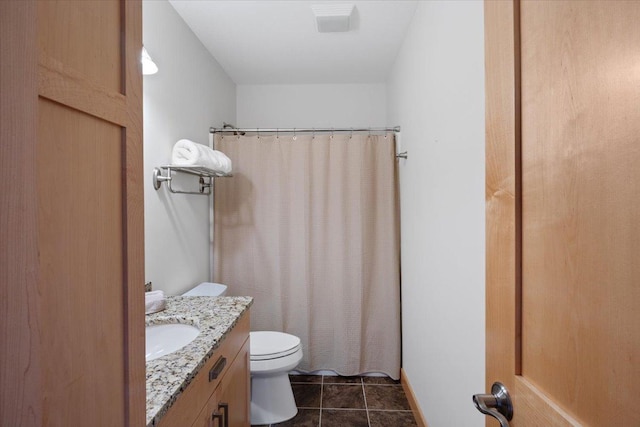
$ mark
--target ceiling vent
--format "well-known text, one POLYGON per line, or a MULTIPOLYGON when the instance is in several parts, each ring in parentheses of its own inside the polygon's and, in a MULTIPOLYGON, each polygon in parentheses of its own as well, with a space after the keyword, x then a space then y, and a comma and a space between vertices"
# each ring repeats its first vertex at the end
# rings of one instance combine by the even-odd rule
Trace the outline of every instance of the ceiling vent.
POLYGON ((324 4, 322 5, 312 5, 311 7, 316 18, 317 27, 317 31, 322 33, 327 32, 348 32, 350 29, 351 16, 355 7, 353 4, 324 4))

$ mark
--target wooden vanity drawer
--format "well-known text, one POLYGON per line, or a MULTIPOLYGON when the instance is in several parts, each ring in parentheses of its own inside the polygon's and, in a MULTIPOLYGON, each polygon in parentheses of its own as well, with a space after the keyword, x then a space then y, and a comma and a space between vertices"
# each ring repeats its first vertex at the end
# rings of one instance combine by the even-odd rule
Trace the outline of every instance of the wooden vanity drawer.
POLYGON ((193 380, 179 396, 176 401, 158 423, 158 427, 182 427, 192 425, 209 400, 249 336, 250 318, 248 310, 241 318, 229 334, 221 343, 193 380))
POLYGON ((231 364, 229 369, 225 374, 219 386, 212 395, 194 423, 191 427, 250 427, 250 401, 249 350, 249 341, 248 337, 243 346, 231 364), (217 421, 213 419, 214 412, 218 417, 217 421))

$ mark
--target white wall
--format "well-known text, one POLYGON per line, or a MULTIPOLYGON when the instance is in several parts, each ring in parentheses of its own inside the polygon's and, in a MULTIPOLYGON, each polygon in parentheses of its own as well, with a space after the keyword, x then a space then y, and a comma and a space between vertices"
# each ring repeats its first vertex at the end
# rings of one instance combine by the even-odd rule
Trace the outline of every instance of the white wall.
POLYGON ((237 120, 240 127, 284 128, 319 127, 384 127, 386 120, 386 86, 382 84, 309 84, 305 85, 237 85, 237 120))
POLYGON ((209 126, 222 126, 223 121, 234 122, 236 106, 235 84, 195 36, 169 3, 164 0, 143 1, 143 43, 160 70, 157 74, 144 77, 144 135, 145 257, 146 281, 153 281, 154 289, 161 289, 170 294, 178 294, 196 284, 210 279, 209 264, 209 197, 203 196, 169 194, 165 184, 158 192, 153 189, 150 176, 154 167, 170 163, 171 148, 178 139, 185 138, 207 144, 209 126))
POLYGON ((471 396, 484 390, 485 345, 484 294, 485 289, 484 122, 484 86, 483 3, 479 1, 420 2, 388 82, 388 125, 402 125, 402 149, 408 150, 408 160, 402 162, 400 167, 402 262, 403 366, 430 427, 467 426, 484 426, 485 418, 473 406, 471 396))

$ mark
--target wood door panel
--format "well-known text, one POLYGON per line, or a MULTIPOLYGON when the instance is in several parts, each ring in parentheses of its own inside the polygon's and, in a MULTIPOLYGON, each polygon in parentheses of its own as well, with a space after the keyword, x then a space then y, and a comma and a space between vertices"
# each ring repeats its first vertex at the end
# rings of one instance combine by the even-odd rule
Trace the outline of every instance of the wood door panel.
POLYGON ((122 126, 126 126, 130 123, 128 106, 126 97, 118 92, 104 89, 100 84, 95 83, 79 72, 42 53, 39 58, 38 83, 38 92, 40 96, 91 114, 122 126))
POLYGON ((0 182, 5 184, 0 192, 0 412, 1 424, 9 426, 32 426, 41 424, 40 379, 40 359, 38 337, 38 313, 36 309, 38 302, 37 281, 38 277, 36 167, 34 160, 36 155, 36 130, 34 125, 37 115, 37 108, 33 100, 37 99, 37 48, 35 15, 36 5, 32 2, 14 2, 0 1, 0 167, 0 182))
MULTIPOLYGON (((40 246, 42 345, 48 356, 42 360, 44 393, 43 419, 45 424, 62 425, 71 420, 81 421, 87 425, 105 425, 103 407, 109 407, 113 414, 123 414, 125 402, 124 371, 124 326, 123 261, 125 257, 122 242, 123 237, 122 174, 116 172, 122 170, 122 128, 53 102, 41 99, 39 103, 37 170, 39 200, 38 231, 40 246)), ((123 419, 115 424, 125 424, 123 419)))
POLYGON ((145 417, 143 268, 142 79, 139 60, 142 43, 142 9, 140 0, 39 1, 0 1, 0 55, 3 66, 0 76, 0 131, 2 138, 1 173, 6 186, 0 194, 2 210, 0 310, 0 385, 0 425, 112 425, 132 426, 143 425, 145 417))
POLYGON ((521 420, 518 425, 536 426, 571 427, 580 427, 586 425, 569 414, 555 402, 540 392, 538 388, 521 376, 515 377, 515 385, 513 389, 513 405, 518 408, 518 419, 521 420))
MULTIPOLYGON (((640 408, 635 400, 640 394, 640 310, 636 309, 640 296, 640 177, 640 55, 640 2, 623 1, 513 1, 485 1, 487 159, 487 389, 495 381, 502 381, 510 388, 514 404, 513 426, 640 425, 640 408)), ((498 425, 492 419, 486 425, 498 425)))
POLYGON ((123 87, 122 58, 121 39, 123 26, 121 21, 123 2, 98 0, 81 1, 73 0, 47 0, 38 2, 38 24, 40 52, 73 69, 84 75, 94 83, 114 92, 121 92, 123 87))
POLYGON ((634 285, 634 279, 640 277, 640 188, 640 113, 640 84, 631 85, 628 76, 637 66, 628 60, 640 45, 640 31, 632 31, 640 18, 640 3, 621 5, 614 2, 523 2, 521 11, 522 103, 522 197, 523 201, 522 374, 560 405, 583 419, 588 425, 623 424, 625 420, 640 419, 640 411, 633 401, 640 395, 639 348, 626 345, 636 339, 640 325, 640 311, 633 306, 640 300, 640 287, 634 285), (601 399, 602 394, 610 395, 627 382, 629 391, 613 399, 601 399))

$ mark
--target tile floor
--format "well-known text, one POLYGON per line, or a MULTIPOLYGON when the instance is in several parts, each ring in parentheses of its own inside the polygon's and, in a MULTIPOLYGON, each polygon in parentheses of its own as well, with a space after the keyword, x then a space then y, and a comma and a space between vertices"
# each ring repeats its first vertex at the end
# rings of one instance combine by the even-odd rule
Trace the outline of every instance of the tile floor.
POLYGON ((296 403, 299 409, 297 416, 289 421, 272 425, 273 427, 417 427, 416 423, 401 385, 396 381, 383 377, 347 377, 304 375, 291 375, 290 377, 296 403))

